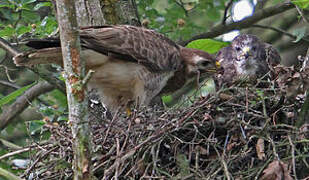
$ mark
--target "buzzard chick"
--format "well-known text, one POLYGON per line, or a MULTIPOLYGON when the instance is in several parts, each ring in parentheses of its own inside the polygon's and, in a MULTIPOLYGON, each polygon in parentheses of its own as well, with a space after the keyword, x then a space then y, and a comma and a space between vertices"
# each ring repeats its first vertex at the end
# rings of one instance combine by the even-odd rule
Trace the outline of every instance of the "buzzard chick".
MULTIPOLYGON (((206 52, 199 50, 182 47, 166 37, 152 30, 138 27, 124 25, 112 26, 89 27, 80 30, 80 38, 82 49, 80 57, 86 61, 86 70, 94 70, 95 72, 88 83, 88 89, 96 89, 100 96, 101 101, 106 105, 108 109, 114 112, 119 108, 126 106, 129 102, 133 102, 144 105, 148 105, 155 96, 163 92, 171 92, 175 91, 183 86, 188 78, 192 77, 199 73, 207 73, 210 75, 214 73, 216 69, 214 58, 206 52)), ((62 65, 62 57, 59 39, 47 39, 43 40, 30 40, 27 45, 38 50, 22 53, 14 57, 15 64, 19 66, 31 66, 36 64, 49 63, 54 63, 62 65)))
POLYGON ((224 72, 220 78, 219 83, 220 84, 232 82, 236 80, 245 78, 249 78, 250 80, 263 77, 265 75, 270 71, 272 67, 280 63, 281 59, 279 53, 269 44, 263 42, 259 40, 256 36, 247 34, 243 34, 234 38, 230 46, 224 48, 219 51, 216 56, 216 60, 219 61, 224 72))

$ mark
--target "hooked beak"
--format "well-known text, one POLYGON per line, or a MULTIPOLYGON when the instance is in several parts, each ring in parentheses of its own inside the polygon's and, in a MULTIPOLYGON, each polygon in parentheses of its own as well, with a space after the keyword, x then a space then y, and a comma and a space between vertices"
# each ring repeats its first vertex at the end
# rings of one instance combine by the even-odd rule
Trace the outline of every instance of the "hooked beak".
MULTIPOLYGON (((219 69, 220 71, 221 66, 219 61, 216 61, 214 67, 212 68, 210 68, 205 71, 204 72, 214 73, 218 72, 219 69)), ((203 72, 202 70, 201 73, 203 73, 203 72)))

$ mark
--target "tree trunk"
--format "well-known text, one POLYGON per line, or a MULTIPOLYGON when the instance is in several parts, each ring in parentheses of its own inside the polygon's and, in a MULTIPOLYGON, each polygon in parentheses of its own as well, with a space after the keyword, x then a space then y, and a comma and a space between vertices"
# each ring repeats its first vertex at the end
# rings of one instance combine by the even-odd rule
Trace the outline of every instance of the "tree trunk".
POLYGON ((106 24, 105 21, 102 10, 101 9, 99 0, 79 0, 75 1, 77 19, 79 26, 100 26, 106 24))
POLYGON ((85 94, 85 85, 81 83, 85 74, 84 62, 79 59, 80 46, 78 32, 76 31, 78 28, 77 24, 80 26, 100 26, 106 24, 128 24, 139 25, 139 21, 137 17, 137 11, 135 8, 133 0, 128 1, 126 0, 102 0, 102 9, 99 0, 79 0, 74 2, 74 0, 58 0, 57 5, 58 21, 60 29, 62 49, 66 76, 67 95, 69 107, 69 119, 72 124, 72 132, 74 140, 73 151, 74 149, 74 161, 73 165, 74 171, 74 179, 92 179, 93 175, 92 171, 91 156, 91 133, 89 123, 88 112, 87 114, 88 101, 85 94), (76 16, 74 13, 74 4, 76 9, 76 16))
POLYGON ((101 0, 102 9, 106 23, 107 24, 128 24, 138 26, 142 25, 141 24, 138 17, 137 8, 135 2, 135 0, 101 0))
POLYGON ((63 59, 64 64, 68 104, 69 110, 69 120, 72 126, 74 160, 73 164, 74 176, 75 180, 82 180, 92 179, 91 146, 91 136, 87 111, 87 98, 85 98, 85 84, 82 83, 85 76, 85 62, 80 59, 80 42, 78 30, 78 24, 76 18, 76 14, 74 0, 57 0, 56 5, 57 5, 58 19, 63 59))

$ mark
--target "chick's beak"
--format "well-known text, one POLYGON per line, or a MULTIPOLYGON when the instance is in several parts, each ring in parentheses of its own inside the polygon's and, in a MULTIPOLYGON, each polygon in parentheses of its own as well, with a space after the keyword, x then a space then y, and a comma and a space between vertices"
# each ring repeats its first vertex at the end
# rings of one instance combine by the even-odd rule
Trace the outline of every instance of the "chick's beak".
POLYGON ((247 46, 243 48, 243 56, 247 59, 250 55, 250 48, 247 46))
POLYGON ((221 65, 222 64, 218 61, 216 61, 215 64, 217 69, 220 69, 221 65))

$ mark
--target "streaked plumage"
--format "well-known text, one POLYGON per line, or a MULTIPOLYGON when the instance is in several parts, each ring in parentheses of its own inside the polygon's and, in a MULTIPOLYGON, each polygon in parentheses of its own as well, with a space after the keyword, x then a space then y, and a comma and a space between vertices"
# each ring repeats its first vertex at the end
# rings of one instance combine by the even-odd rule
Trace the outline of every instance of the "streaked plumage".
MULTIPOLYGON (((91 79, 88 84, 88 88, 93 89, 97 89, 102 101, 111 111, 115 111, 120 107, 126 106, 129 102, 133 101, 139 104, 148 105, 153 97, 163 92, 171 92, 175 91, 184 85, 187 79, 197 74, 198 72, 213 73, 215 69, 215 61, 213 57, 205 52, 198 50, 181 47, 177 44, 164 36, 152 30, 131 26, 124 25, 120 26, 112 26, 90 27, 79 30, 82 49, 81 58, 86 59, 86 69, 95 71, 91 79)), ((29 66, 31 65, 45 63, 53 63, 62 64, 62 57, 59 39, 47 40, 33 40, 28 42, 28 46, 38 49, 34 51, 20 54, 13 58, 16 64, 29 66)))
POLYGON ((228 84, 236 80, 245 78, 248 79, 254 79, 262 77, 270 71, 273 66, 279 64, 281 60, 279 53, 269 44, 263 42, 259 40, 256 36, 248 34, 243 34, 238 36, 232 41, 231 45, 222 49, 217 53, 216 60, 220 62, 224 72, 219 79, 219 84, 227 83, 228 84))

